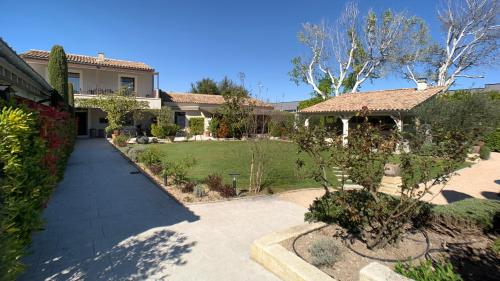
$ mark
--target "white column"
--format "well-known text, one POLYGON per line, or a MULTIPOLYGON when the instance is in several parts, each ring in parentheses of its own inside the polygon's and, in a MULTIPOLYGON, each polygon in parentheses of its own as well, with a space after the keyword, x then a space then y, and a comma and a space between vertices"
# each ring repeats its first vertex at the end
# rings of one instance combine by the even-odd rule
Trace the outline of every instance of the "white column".
POLYGON ((348 117, 342 116, 341 119, 343 126, 343 131, 342 136, 343 144, 346 145, 348 141, 347 139, 349 131, 349 121, 350 117, 348 117))
POLYGON ((209 125, 212 118, 208 117, 205 116, 204 121, 204 134, 209 131, 209 125))
POLYGON ((397 117, 395 116, 391 116, 391 117, 394 121, 396 125, 399 132, 401 133, 403 130, 403 123, 402 118, 397 117))
POLYGON ((307 127, 309 127, 309 118, 306 118, 304 122, 304 126, 307 127))

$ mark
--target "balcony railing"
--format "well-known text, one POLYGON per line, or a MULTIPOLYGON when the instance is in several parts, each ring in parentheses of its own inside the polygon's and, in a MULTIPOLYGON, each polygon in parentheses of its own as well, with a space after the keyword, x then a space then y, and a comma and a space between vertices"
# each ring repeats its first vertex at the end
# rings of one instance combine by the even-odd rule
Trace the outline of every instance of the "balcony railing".
MULTIPOLYGON (((76 90, 75 89, 74 94, 79 95, 90 95, 94 96, 101 95, 108 95, 112 94, 116 92, 116 90, 110 89, 100 88, 96 88, 94 89, 82 89, 76 90)), ((125 94, 127 95, 141 97, 154 98, 158 98, 159 96, 159 92, 156 88, 150 94, 144 95, 146 96, 138 95, 135 91, 125 90, 124 88, 125 94)))

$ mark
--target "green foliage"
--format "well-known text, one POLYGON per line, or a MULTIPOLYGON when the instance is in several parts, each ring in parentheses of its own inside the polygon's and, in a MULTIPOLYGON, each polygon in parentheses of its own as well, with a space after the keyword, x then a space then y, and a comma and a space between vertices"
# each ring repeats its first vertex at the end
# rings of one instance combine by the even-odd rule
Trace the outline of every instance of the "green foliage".
POLYGON ((167 124, 163 125, 151 124, 151 134, 156 137, 161 138, 165 138, 169 136, 175 136, 177 132, 179 132, 180 129, 178 125, 174 124, 167 124))
POLYGON ((324 100, 323 98, 319 96, 315 96, 307 100, 301 101, 298 106, 298 109, 301 110, 319 103, 323 102, 324 100))
POLYGON ((143 152, 139 154, 138 159, 139 162, 142 163, 148 167, 161 164, 162 160, 162 155, 160 151, 154 148, 148 148, 143 151, 143 152))
POLYGON ((491 151, 488 146, 485 145, 480 147, 479 154, 480 159, 485 160, 489 160, 491 151))
POLYGON ((219 126, 220 122, 218 118, 212 118, 209 123, 209 130, 212 136, 217 137, 217 133, 219 126))
POLYGON ((187 176, 189 169, 196 165, 196 159, 189 156, 179 161, 172 161, 164 160, 162 164, 163 169, 162 170, 162 174, 165 176, 172 177, 174 184, 179 185, 186 183, 188 180, 187 176))
POLYGON ((197 117, 193 118, 190 118, 189 121, 189 130, 192 135, 202 135, 204 131, 204 120, 206 120, 202 117, 197 117))
POLYGON ((294 129, 295 116, 291 113, 283 112, 276 112, 275 114, 271 115, 270 120, 268 126, 269 130, 269 134, 274 137, 287 137, 291 135, 294 129))
POLYGON ((491 249, 496 255, 500 255, 500 238, 497 238, 492 244, 490 248, 491 248, 491 249))
POLYGON ((421 124, 439 128, 445 131, 454 132, 458 131, 464 133, 467 138, 477 139, 481 140, 497 128, 500 123, 500 100, 492 98, 491 94, 487 93, 472 93, 468 91, 459 91, 447 94, 430 100, 416 108, 414 111, 421 124))
POLYGON ((404 263, 397 263, 395 266, 395 271, 400 274, 404 276, 412 279, 416 281, 461 281, 463 280, 460 275, 456 273, 451 263, 442 263, 434 265, 431 260, 427 260, 422 262, 418 265, 414 265, 411 263, 402 264, 404 263))
POLYGON ((126 155, 134 162, 139 162, 139 155, 143 153, 146 149, 144 146, 138 145, 134 145, 136 146, 132 146, 126 151, 126 155))
POLYGON ((488 135, 486 136, 485 141, 486 144, 491 150, 496 152, 500 152, 500 127, 497 127, 496 130, 495 130, 488 135))
POLYGON ((49 84, 62 96, 65 102, 68 102, 68 73, 67 58, 65 53, 63 47, 58 45, 54 45, 51 50, 50 55, 49 53, 48 72, 49 84))
POLYGON ((132 96, 128 95, 126 90, 122 89, 110 95, 100 95, 91 99, 76 99, 76 103, 75 107, 84 108, 98 108, 107 113, 107 118, 109 123, 106 128, 106 132, 110 133, 115 130, 120 130, 124 124, 126 115, 135 111, 144 109, 148 107, 147 102, 137 100, 132 96))
POLYGON ((201 80, 191 84, 191 92, 194 93, 203 94, 218 95, 220 94, 219 89, 215 81, 209 78, 204 78, 201 80))
POLYGON ((74 107, 74 87, 72 83, 68 83, 68 104, 72 107, 74 107))
POLYGON ((500 212, 500 201, 484 199, 467 198, 447 205, 437 205, 432 207, 433 221, 441 221, 445 223, 452 221, 462 221, 469 222, 481 228, 485 231, 491 231, 500 226, 495 225, 495 218, 500 212))
MULTIPOLYGON (((71 121, 50 119, 53 112, 46 110, 43 115, 35 110, 31 111, 23 107, 16 107, 11 106, 2 108, 0 112, 0 275, 2 280, 15 280, 18 274, 22 272, 24 268, 21 259, 26 253, 25 249, 31 241, 32 232, 41 228, 43 224, 41 217, 41 212, 65 166, 65 162, 70 152, 72 141, 71 121), (63 143, 52 143, 59 136, 67 137, 63 143), (63 129, 62 124, 69 127, 63 129), (56 138, 53 134, 57 134, 56 138)), ((56 117, 64 118, 57 111, 56 117)))
POLYGON ((124 147, 127 146, 127 143, 129 139, 130 139, 128 135, 122 134, 120 134, 113 139, 113 143, 118 146, 120 147, 124 147))
POLYGON ((331 266, 335 264, 341 257, 341 252, 339 247, 330 239, 320 239, 315 241, 314 241, 308 250, 311 255, 312 260, 312 264, 316 266, 331 266))

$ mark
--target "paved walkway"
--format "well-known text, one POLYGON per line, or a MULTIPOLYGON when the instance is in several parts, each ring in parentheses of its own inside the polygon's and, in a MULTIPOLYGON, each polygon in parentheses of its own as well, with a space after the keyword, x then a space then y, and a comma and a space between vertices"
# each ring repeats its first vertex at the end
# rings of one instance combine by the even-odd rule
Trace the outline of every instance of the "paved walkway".
POLYGON ((249 259, 249 247, 252 241, 268 233, 302 223, 305 209, 295 204, 272 197, 207 204, 193 205, 188 209, 178 204, 141 175, 108 144, 102 139, 92 140, 79 140, 68 164, 63 181, 59 184, 44 213, 46 221, 45 230, 36 233, 33 238, 32 254, 24 259, 30 266, 20 280, 142 280, 146 279, 161 280, 277 280, 279 279, 249 259))
POLYGON ((437 204, 447 204, 468 198, 476 198, 500 200, 500 196, 497 195, 500 193, 500 153, 491 153, 490 160, 483 160, 473 166, 459 170, 450 180, 445 186, 440 185, 432 188, 431 190, 438 195, 431 195, 429 194, 424 197, 424 200, 437 204), (441 189, 442 190, 441 194, 437 194, 441 189))

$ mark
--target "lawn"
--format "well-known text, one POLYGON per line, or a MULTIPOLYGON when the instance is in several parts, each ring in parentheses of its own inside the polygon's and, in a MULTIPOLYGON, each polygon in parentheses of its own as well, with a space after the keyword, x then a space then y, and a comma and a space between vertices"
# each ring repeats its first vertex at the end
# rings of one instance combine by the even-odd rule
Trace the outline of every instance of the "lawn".
MULTIPOLYGON (((237 184, 239 189, 247 189, 249 182, 249 176, 251 156, 251 146, 249 142, 243 141, 230 141, 224 142, 207 141, 203 142, 188 142, 164 144, 151 144, 147 147, 154 147, 158 149, 168 161, 175 161, 180 160, 188 156, 194 157, 197 162, 195 166, 189 170, 188 177, 193 180, 198 181, 202 181, 207 175, 215 173, 222 175, 225 183, 231 183, 231 177, 228 173, 237 173, 241 174, 237 178, 237 184)), ((264 191, 269 192, 278 192, 291 189, 321 187, 318 183, 311 179, 306 177, 304 171, 300 172, 296 166, 296 162, 299 157, 305 161, 307 167, 311 167, 310 163, 311 159, 305 154, 298 154, 296 144, 276 141, 267 141, 264 146, 264 152, 266 156, 265 167, 265 174, 266 186, 264 191)), ((335 178, 332 174, 332 182, 336 182, 335 178)))

